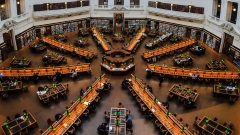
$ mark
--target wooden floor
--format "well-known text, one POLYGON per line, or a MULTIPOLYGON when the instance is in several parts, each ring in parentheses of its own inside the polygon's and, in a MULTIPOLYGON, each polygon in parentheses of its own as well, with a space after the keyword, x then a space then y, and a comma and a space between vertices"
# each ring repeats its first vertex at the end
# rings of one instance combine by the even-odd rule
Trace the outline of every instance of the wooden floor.
MULTIPOLYGON (((109 95, 106 95, 102 97, 99 105, 98 105, 95 113, 91 113, 89 119, 82 119, 82 126, 76 129, 76 134, 89 135, 97 135, 97 129, 98 125, 104 122, 104 111, 110 111, 111 107, 117 107, 118 103, 122 102, 125 107, 131 110, 131 115, 133 122, 133 129, 134 135, 159 135, 158 130, 154 126, 154 119, 145 119, 144 115, 141 113, 135 99, 132 98, 127 91, 121 88, 121 81, 126 77, 130 77, 131 73, 141 78, 153 87, 153 94, 161 101, 166 101, 168 93, 168 91, 173 84, 180 83, 185 86, 198 90, 199 96, 196 102, 197 109, 184 110, 183 104, 179 104, 176 100, 169 101, 170 105, 170 112, 176 112, 178 116, 183 118, 183 122, 189 124, 191 130, 196 127, 193 125, 195 116, 203 117, 204 116, 208 116, 211 118, 217 117, 220 123, 231 122, 235 125, 234 135, 239 135, 240 133, 240 121, 240 115, 238 114, 240 107, 239 100, 234 104, 229 104, 229 98, 217 98, 212 96, 213 87, 213 83, 192 83, 189 81, 182 82, 181 80, 174 81, 166 78, 160 88, 158 85, 158 79, 155 77, 149 80, 146 79, 146 74, 145 70, 147 64, 141 58, 141 54, 146 51, 144 44, 149 39, 146 39, 134 56, 136 65, 136 69, 130 73, 125 75, 116 75, 112 76, 106 73, 106 77, 111 79, 111 82, 113 87, 109 95)), ((37 135, 40 128, 44 130, 48 128, 47 121, 48 118, 54 119, 55 114, 64 112, 66 106, 70 104, 70 101, 75 100, 79 97, 79 92, 81 88, 85 88, 94 82, 94 78, 106 72, 101 70, 100 64, 102 59, 103 49, 100 47, 96 47, 95 43, 92 40, 91 36, 87 37, 91 45, 85 49, 98 53, 98 58, 91 63, 92 72, 92 76, 79 76, 77 80, 73 80, 69 78, 63 78, 63 83, 69 83, 68 99, 60 99, 58 103, 52 101, 49 106, 42 104, 39 100, 36 93, 37 89, 40 85, 49 84, 50 86, 53 82, 46 80, 40 80, 39 85, 34 85, 32 81, 24 82, 24 85, 29 85, 29 92, 20 94, 16 93, 9 93, 9 99, 6 101, 0 99, 0 124, 4 122, 7 115, 14 119, 15 113, 21 113, 23 109, 30 111, 36 119, 39 126, 39 128, 30 131, 32 135, 37 135)), ((237 69, 234 65, 227 61, 227 57, 223 54, 219 54, 207 47, 206 54, 203 56, 198 56, 190 54, 194 60, 194 66, 191 68, 196 68, 205 69, 205 64, 212 59, 220 60, 224 59, 229 71, 237 71, 237 69)), ((9 63, 13 56, 20 57, 26 57, 32 61, 31 67, 37 68, 38 66, 42 66, 42 58, 46 53, 50 51, 56 52, 56 50, 48 50, 45 52, 38 54, 31 53, 28 46, 27 46, 19 51, 12 52, 7 60, 0 64, 1 67, 9 68, 9 63)), ((69 65, 85 61, 73 57, 70 55, 66 55, 67 59, 69 65)), ((155 64, 165 64, 173 66, 172 57, 166 57, 155 64)), ((75 32, 67 33, 68 39, 68 43, 73 43, 75 38, 77 38, 77 31, 75 32)), ((121 48, 124 43, 113 43, 113 48, 121 48)), ((126 43, 130 37, 126 36, 126 43)), ((111 36, 106 37, 111 41, 111 36)), ((0 134, 3 134, 1 130, 0 134)))

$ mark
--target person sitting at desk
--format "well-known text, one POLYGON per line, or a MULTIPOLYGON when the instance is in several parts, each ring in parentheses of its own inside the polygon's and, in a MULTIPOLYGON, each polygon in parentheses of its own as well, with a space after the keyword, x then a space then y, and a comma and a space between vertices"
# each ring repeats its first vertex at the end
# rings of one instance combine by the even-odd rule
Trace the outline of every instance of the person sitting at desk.
POLYGON ((74 48, 72 52, 72 55, 76 55, 76 48, 74 48))
POLYGON ((43 87, 38 87, 38 91, 40 92, 45 90, 44 89, 43 87))
POLYGON ((49 87, 45 85, 44 88, 45 91, 48 91, 49 89, 49 87))
POLYGON ((23 61, 21 59, 18 64, 20 68, 21 67, 23 66, 23 61))
POLYGON ((3 75, 0 71, 0 80, 2 83, 3 79, 3 75))
POLYGON ((147 85, 147 89, 152 93, 153 91, 151 86, 149 85, 147 85))
POLYGON ((15 119, 17 119, 17 120, 22 116, 18 113, 16 114, 15 115, 15 119))
POLYGON ((118 108, 124 108, 123 104, 120 102, 119 103, 118 108))
POLYGON ((192 80, 196 80, 197 76, 198 75, 192 74, 192 80))
POLYGON ((46 55, 44 56, 42 61, 45 63, 49 62, 48 61, 48 58, 50 58, 46 55))
POLYGON ((75 69, 72 69, 71 73, 72 72, 71 78, 72 77, 73 78, 77 77, 77 73, 75 69))
POLYGON ((62 51, 63 51, 64 47, 62 46, 60 46, 59 50, 62 51))
POLYGON ((98 35, 95 33, 94 32, 93 37, 96 37, 98 35))
POLYGON ((147 37, 147 34, 146 33, 142 33, 143 38, 144 37, 147 37))
POLYGON ((58 82, 62 82, 62 80, 61 73, 58 69, 56 73, 55 74, 57 83, 58 82))
POLYGON ((34 73, 33 76, 33 80, 35 84, 38 82, 38 73, 34 73))
POLYGON ((11 80, 8 82, 9 86, 13 86, 14 84, 15 83, 11 80))
POLYGON ((121 84, 122 87, 126 87, 126 86, 129 81, 127 78, 124 78, 124 79, 121 84))
POLYGON ((132 128, 132 122, 131 118, 129 114, 127 114, 125 118, 126 120, 125 119, 126 125, 127 128, 132 128))
POLYGON ((81 98, 84 94, 84 91, 82 87, 80 90, 80 96, 81 98))
POLYGON ((102 124, 98 126, 97 130, 102 133, 108 133, 108 129, 109 131, 107 123, 102 123, 102 124))
POLYGON ((188 99, 184 101, 185 108, 188 108, 186 109, 191 108, 196 108, 196 106, 195 106, 193 101, 189 98, 188 99))
POLYGON ((60 120, 63 116, 61 113, 59 113, 55 115, 55 117, 56 121, 60 120))

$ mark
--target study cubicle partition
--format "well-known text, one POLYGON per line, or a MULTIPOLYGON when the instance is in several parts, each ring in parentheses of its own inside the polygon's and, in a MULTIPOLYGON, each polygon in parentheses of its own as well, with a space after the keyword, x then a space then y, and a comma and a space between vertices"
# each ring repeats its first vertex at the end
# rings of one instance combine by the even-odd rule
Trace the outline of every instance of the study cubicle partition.
POLYGON ((78 54, 78 55, 86 57, 87 55, 92 58, 93 58, 98 55, 88 50, 84 50, 79 48, 77 48, 71 45, 65 44, 67 43, 62 43, 47 37, 42 36, 42 40, 43 42, 48 44, 50 45, 58 48, 63 47, 63 50, 66 50, 68 52, 73 52, 75 49, 76 54, 78 54))
POLYGON ((191 39, 180 43, 169 46, 164 47, 166 48, 157 49, 143 53, 142 56, 143 59, 146 60, 150 58, 154 57, 168 53, 169 53, 178 49, 180 49, 186 47, 187 47, 194 44, 195 43, 195 39, 191 39))
POLYGON ((239 74, 239 72, 225 71, 214 71, 208 70, 192 69, 188 69, 173 67, 162 66, 153 64, 149 64, 148 67, 153 73, 161 74, 173 76, 191 77, 192 77, 193 74, 198 75, 199 75, 199 78, 208 79, 220 79, 224 80, 233 79, 240 79, 239 74))
POLYGON ((135 92, 141 99, 144 103, 155 116, 163 125, 168 131, 170 134, 175 135, 194 135, 189 131, 190 130, 186 127, 173 115, 157 100, 156 101, 156 97, 148 90, 146 85, 142 83, 142 80, 133 75, 131 75, 131 77, 132 85, 130 86, 135 92))
POLYGON ((89 104, 87 103, 94 101, 94 100, 99 94, 96 90, 101 87, 101 83, 106 83, 110 81, 109 79, 105 78, 105 74, 101 75, 103 76, 98 77, 95 81, 86 91, 83 97, 79 98, 74 102, 73 103, 68 109, 69 114, 65 113, 64 113, 62 118, 60 120, 56 121, 52 124, 52 128, 49 128, 42 133, 42 135, 60 135, 65 134, 68 130, 75 122, 75 121, 79 119, 79 118, 88 107, 89 104))
POLYGON ((89 63, 83 63, 85 64, 77 65, 68 65, 64 67, 63 66, 55 67, 46 67, 40 68, 40 67, 35 69, 31 68, 21 69, 4 69, 0 70, 0 73, 2 73, 3 77, 30 77, 34 75, 34 73, 37 73, 39 77, 40 76, 48 76, 55 75, 56 71, 62 72, 60 73, 63 74, 71 74, 73 69, 77 71, 76 72, 80 73, 81 72, 86 72, 90 74, 91 72, 91 68, 89 63))

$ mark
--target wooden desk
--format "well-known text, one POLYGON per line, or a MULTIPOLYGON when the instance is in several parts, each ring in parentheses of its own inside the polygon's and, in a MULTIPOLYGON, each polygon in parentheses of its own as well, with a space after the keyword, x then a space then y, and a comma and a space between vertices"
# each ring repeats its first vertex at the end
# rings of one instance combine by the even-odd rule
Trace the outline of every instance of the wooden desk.
POLYGON ((65 113, 64 113, 62 118, 58 121, 54 122, 52 126, 57 129, 55 131, 49 128, 41 135, 61 135, 67 132, 67 131, 73 124, 82 114, 88 107, 89 106, 83 103, 86 102, 92 102, 98 95, 99 94, 96 90, 101 87, 101 83, 108 82, 110 80, 104 77, 105 76, 104 73, 101 77, 101 79, 98 78, 91 86, 92 86, 92 89, 90 88, 87 90, 85 95, 83 96, 81 101, 77 100, 70 106, 68 110, 70 113, 70 115, 68 115, 65 113))
POLYGON ((90 64, 88 63, 85 64, 73 66, 68 66, 62 67, 64 66, 57 67, 51 68, 53 67, 47 67, 38 69, 34 69, 28 68, 26 70, 20 69, 4 70, 0 70, 0 74, 1 72, 3 75, 3 77, 29 77, 33 76, 34 73, 38 73, 39 76, 50 76, 55 75, 56 71, 59 70, 63 75, 66 74, 70 74, 72 73, 72 69, 75 69, 78 73, 83 72, 91 73, 91 71, 90 64))
POLYGON ((148 33, 148 37, 149 36, 155 37, 157 35, 157 31, 156 30, 152 30, 148 33))
POLYGON ((67 36, 66 36, 62 34, 62 36, 60 33, 59 35, 55 35, 54 38, 56 40, 60 42, 68 41, 67 40, 67 36))
POLYGON ((110 114, 109 127, 110 127, 113 129, 108 131, 108 135, 126 135, 126 121, 125 123, 126 117, 125 119, 126 115, 126 108, 111 108, 110 114), (118 115, 119 113, 119 117, 117 117, 118 115))
POLYGON ((227 69, 227 66, 222 62, 220 62, 216 60, 212 60, 206 64, 206 68, 208 69, 215 70, 223 70, 227 69))
POLYGON ((165 115, 168 111, 165 107, 164 108, 160 102, 152 102, 155 100, 155 96, 151 94, 144 84, 136 77, 132 75, 131 76, 132 86, 130 86, 136 93, 141 99, 145 104, 152 112, 156 117, 163 125, 169 132, 170 134, 175 135, 194 135, 187 129, 182 132, 180 131, 183 126, 181 122, 177 120, 177 118, 171 114, 168 116, 165 115))
POLYGON ((182 66, 186 67, 187 66, 191 66, 192 65, 194 60, 191 56, 182 54, 178 56, 174 56, 173 59, 174 66, 182 66))
POLYGON ((102 28, 101 31, 102 33, 107 34, 111 34, 113 32, 112 28, 102 28))
POLYGON ((113 35, 112 40, 115 41, 124 42, 125 40, 123 36, 124 35, 116 35, 118 36, 113 35))
POLYGON ((171 46, 159 49, 151 50, 153 51, 146 52, 142 54, 142 58, 145 60, 151 58, 151 57, 155 57, 159 55, 163 55, 163 54, 172 52, 173 50, 173 52, 177 50, 182 48, 187 47, 195 43, 195 40, 193 39, 189 39, 191 40, 188 40, 184 42, 172 45, 171 46))
POLYGON ((200 78, 211 79, 221 79, 225 80, 230 79, 240 79, 239 74, 238 72, 229 72, 231 71, 225 72, 220 72, 205 70, 189 69, 185 69, 174 67, 168 67, 157 65, 149 64, 148 67, 153 73, 162 74, 173 76, 191 77, 190 74, 199 74, 200 76, 200 78))
POLYGON ((12 67, 16 67, 21 68, 26 67, 24 68, 30 67, 31 63, 31 60, 23 59, 14 58, 10 63, 11 68, 12 67))
POLYGON ((7 125, 3 125, 2 128, 4 135, 16 135, 20 133, 20 132, 26 128, 30 127, 34 128, 38 127, 37 122, 36 120, 30 112, 28 112, 28 116, 27 120, 26 118, 23 120, 17 120, 15 119, 7 123, 7 125), (8 129, 7 127, 8 125, 8 129))
POLYGON ((206 49, 205 47, 201 46, 197 46, 199 45, 195 46, 194 46, 190 48, 190 51, 195 54, 200 55, 205 53, 206 49))
POLYGON ((29 46, 31 50, 31 51, 36 52, 41 52, 45 50, 46 50, 47 47, 41 44, 30 44, 29 46))
POLYGON ((41 101, 45 99, 49 99, 51 97, 59 94, 66 93, 67 89, 66 85, 60 84, 56 84, 55 83, 56 87, 52 86, 47 88, 49 89, 46 91, 47 90, 42 90, 47 92, 44 94, 38 94, 38 96, 41 101))
POLYGON ((58 64, 56 65, 63 63, 67 64, 65 63, 67 63, 67 59, 63 56, 59 54, 55 53, 56 54, 50 53, 45 55, 49 56, 48 57, 47 64, 58 64))
POLYGON ((16 91, 21 91, 23 87, 22 82, 23 81, 18 81, 17 80, 16 85, 12 86, 9 86, 9 83, 2 83, 0 86, 0 92, 16 91))
POLYGON ((222 87, 218 86, 220 85, 214 84, 213 91, 214 94, 219 95, 231 96, 236 97, 238 98, 239 96, 239 89, 234 87, 228 86, 220 86, 222 87), (232 89, 229 89, 230 88, 232 89))
POLYGON ((80 37, 81 38, 77 38, 74 42, 75 46, 80 47, 80 46, 85 47, 89 45, 88 40, 84 38, 80 37))
POLYGON ((202 118, 197 125, 198 127, 212 135, 226 135, 226 130, 227 132, 228 130, 228 134, 227 135, 233 135, 233 131, 227 127, 224 126, 210 119, 209 120, 206 116, 202 118))
POLYGON ((88 30, 85 28, 80 28, 78 32, 78 36, 88 36, 89 34, 88 30))
POLYGON ((108 51, 112 49, 112 48, 102 36, 98 30, 96 30, 98 29, 94 27, 93 29, 93 33, 96 34, 96 38, 100 41, 102 46, 104 50, 104 51, 108 51))
POLYGON ((142 39, 141 38, 143 33, 144 33, 146 29, 144 26, 136 35, 130 42, 131 43, 127 46, 126 50, 128 51, 132 51, 138 42, 138 40, 142 39))
POLYGON ((193 91, 186 88, 182 88, 178 86, 180 85, 176 84, 175 84, 170 88, 169 92, 179 97, 181 97, 187 100, 190 98, 192 102, 195 102, 199 95, 200 94, 196 93, 193 91))
POLYGON ((78 54, 78 55, 86 57, 88 55, 92 58, 93 58, 98 54, 95 54, 92 52, 88 50, 84 50, 79 48, 73 47, 72 45, 68 45, 64 43, 58 42, 52 39, 42 36, 42 40, 43 42, 48 44, 56 48, 60 48, 62 46, 64 50, 68 51, 69 52, 73 52, 75 49, 76 54, 78 54))

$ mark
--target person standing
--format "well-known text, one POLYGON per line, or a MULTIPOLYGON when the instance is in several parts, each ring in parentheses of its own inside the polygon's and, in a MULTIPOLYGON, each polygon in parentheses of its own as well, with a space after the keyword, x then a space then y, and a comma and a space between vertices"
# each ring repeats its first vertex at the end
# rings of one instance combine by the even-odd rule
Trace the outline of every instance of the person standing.
POLYGON ((160 87, 163 81, 163 75, 162 77, 159 73, 159 85, 160 87))

